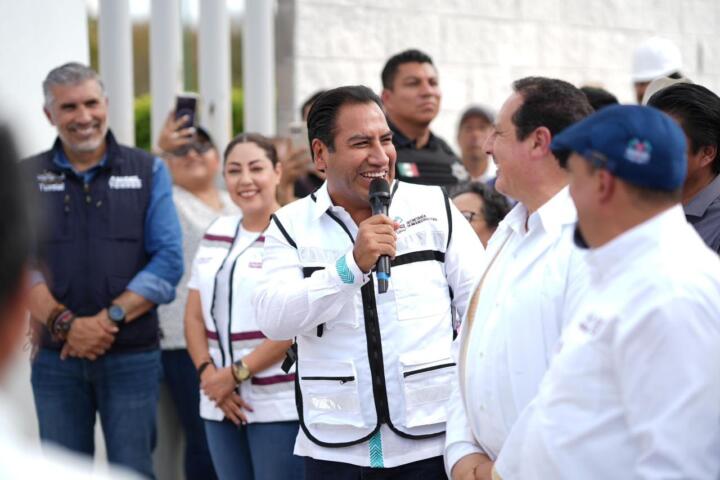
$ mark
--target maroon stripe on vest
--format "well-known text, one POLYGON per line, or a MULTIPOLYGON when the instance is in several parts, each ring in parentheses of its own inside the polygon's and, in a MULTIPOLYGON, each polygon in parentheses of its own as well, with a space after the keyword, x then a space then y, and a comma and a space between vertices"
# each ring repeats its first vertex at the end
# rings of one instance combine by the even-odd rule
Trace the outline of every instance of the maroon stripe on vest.
POLYGON ((217 332, 209 331, 210 330, 205 330, 207 338, 210 339, 214 340, 218 340, 219 338, 217 332))
POLYGON ((253 340, 254 339, 263 339, 267 337, 260 331, 250 331, 248 332, 233 333, 230 337, 231 341, 253 340))
POLYGON ((254 385, 272 385, 274 384, 290 382, 295 380, 295 374, 288 374, 286 375, 278 375, 266 377, 252 377, 250 382, 254 385))
POLYGON ((205 234, 203 237, 204 240, 217 241, 230 243, 232 244, 234 240, 234 238, 229 236, 216 235, 210 234, 205 234))

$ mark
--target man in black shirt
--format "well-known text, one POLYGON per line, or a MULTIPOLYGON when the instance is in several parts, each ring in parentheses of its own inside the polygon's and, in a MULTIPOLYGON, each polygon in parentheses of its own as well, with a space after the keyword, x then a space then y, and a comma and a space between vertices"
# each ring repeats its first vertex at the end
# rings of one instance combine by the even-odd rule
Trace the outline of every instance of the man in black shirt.
POLYGON ((383 69, 381 77, 383 85, 382 98, 390 127, 394 132, 393 142, 397 151, 396 178, 408 182, 429 185, 439 185, 447 188, 467 179, 468 175, 459 159, 444 140, 434 135, 430 129, 430 124, 439 112, 442 93, 439 86, 438 75, 431 58, 426 54, 418 50, 408 50, 397 54, 390 58, 383 69))

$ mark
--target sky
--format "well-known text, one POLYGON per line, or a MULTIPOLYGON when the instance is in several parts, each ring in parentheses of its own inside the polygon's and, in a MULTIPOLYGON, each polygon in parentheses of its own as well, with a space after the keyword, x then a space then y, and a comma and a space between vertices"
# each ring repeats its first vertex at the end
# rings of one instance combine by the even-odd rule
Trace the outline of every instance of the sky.
MULTIPOLYGON (((152 0, 129 0, 130 12, 132 17, 138 19, 148 19, 152 0)), ((180 0, 183 18, 188 18, 195 22, 197 21, 199 8, 199 0, 180 0)), ((245 0, 226 0, 229 12, 231 16, 235 16, 244 12, 245 4, 245 0)), ((98 6, 99 0, 86 0, 88 11, 92 16, 96 16, 98 11, 98 6)))

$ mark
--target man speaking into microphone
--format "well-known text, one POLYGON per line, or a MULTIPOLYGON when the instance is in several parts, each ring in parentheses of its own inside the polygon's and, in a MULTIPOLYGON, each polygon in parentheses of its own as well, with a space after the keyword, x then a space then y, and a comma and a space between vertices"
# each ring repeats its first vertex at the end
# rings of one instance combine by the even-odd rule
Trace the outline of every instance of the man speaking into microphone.
POLYGON ((316 100, 308 116, 309 139, 317 168, 326 173, 326 181, 314 194, 285 206, 274 215, 266 235, 263 265, 264 278, 254 293, 257 322, 269 339, 296 339, 296 398, 301 427, 294 454, 306 457, 306 479, 358 479, 372 471, 374 478, 446 478, 442 459, 447 402, 455 374, 454 351, 454 317, 464 315, 484 254, 482 246, 468 223, 440 188, 394 181, 396 153, 380 99, 366 86, 349 86, 329 90, 316 100))

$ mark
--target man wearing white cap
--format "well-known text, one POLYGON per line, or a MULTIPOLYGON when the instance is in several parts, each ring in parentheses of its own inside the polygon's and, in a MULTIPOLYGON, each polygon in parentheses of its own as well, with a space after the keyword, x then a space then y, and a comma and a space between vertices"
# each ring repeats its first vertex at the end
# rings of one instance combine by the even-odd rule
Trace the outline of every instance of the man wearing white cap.
POLYGON ((663 77, 678 79, 682 78, 680 71, 682 67, 682 57, 679 49, 672 41, 659 37, 651 37, 643 42, 634 50, 632 64, 632 75, 637 102, 642 103, 644 93, 651 81, 663 77))
POLYGON ((555 356, 535 398, 516 423, 495 464, 495 478, 509 479, 720 479, 720 301, 720 262, 685 219, 680 202, 686 172, 685 135, 671 117, 650 107, 612 105, 561 132, 552 142, 551 149, 570 173, 570 192, 578 212, 577 244, 590 249, 586 258, 593 290, 564 331, 555 356))

